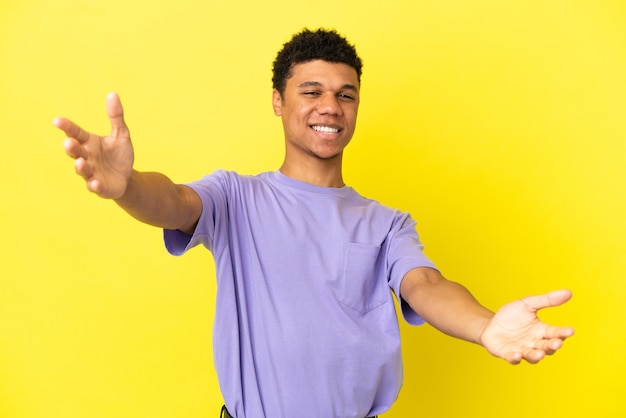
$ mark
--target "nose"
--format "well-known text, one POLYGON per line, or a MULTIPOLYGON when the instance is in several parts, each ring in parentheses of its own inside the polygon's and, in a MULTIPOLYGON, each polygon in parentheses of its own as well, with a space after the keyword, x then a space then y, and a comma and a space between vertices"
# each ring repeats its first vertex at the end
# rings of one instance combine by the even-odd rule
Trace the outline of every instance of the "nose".
POLYGON ((343 113, 339 102, 337 97, 333 94, 329 93, 330 94, 325 94, 320 97, 320 101, 318 103, 318 113, 324 115, 324 114, 329 115, 339 116, 343 113))

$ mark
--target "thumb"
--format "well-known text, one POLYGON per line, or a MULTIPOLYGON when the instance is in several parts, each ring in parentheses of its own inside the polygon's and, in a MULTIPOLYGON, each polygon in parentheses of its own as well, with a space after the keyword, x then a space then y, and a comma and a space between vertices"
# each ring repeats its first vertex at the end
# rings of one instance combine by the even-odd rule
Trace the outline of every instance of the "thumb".
POLYGON ((572 296, 572 292, 569 290, 556 290, 542 295, 534 296, 530 296, 523 299, 523 302, 534 310, 539 310, 545 308, 558 306, 563 304, 569 300, 572 296))
POLYGON ((127 132, 128 129, 124 120, 124 114, 123 109, 120 98, 117 93, 112 92, 107 95, 107 99, 106 104, 107 113, 109 117, 112 129, 112 134, 115 135, 121 132, 127 132))

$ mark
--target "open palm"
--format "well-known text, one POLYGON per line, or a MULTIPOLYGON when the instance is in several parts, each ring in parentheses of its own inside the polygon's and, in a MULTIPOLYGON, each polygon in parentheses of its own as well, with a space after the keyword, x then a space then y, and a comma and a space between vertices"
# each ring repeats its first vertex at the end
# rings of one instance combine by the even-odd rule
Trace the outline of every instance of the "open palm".
POLYGON ((503 306, 495 315, 481 336, 481 343, 491 354, 504 359, 512 364, 517 364, 524 360, 530 363, 537 363, 547 355, 551 355, 561 347, 565 339, 573 335, 574 331, 571 327, 561 327, 548 325, 538 318, 537 313, 540 309, 562 305, 573 296, 569 290, 559 290, 544 295, 527 297, 503 306))
POLYGON ((86 131, 68 119, 62 118, 55 118, 54 122, 55 126, 64 131, 67 137, 64 144, 67 155, 75 159, 76 172, 85 179, 88 189, 102 197, 115 199, 121 197, 124 193, 133 168, 134 154, 129 131, 124 121, 123 109, 119 97, 114 93, 107 95, 107 111, 112 127, 111 133, 107 136, 100 136, 86 131))

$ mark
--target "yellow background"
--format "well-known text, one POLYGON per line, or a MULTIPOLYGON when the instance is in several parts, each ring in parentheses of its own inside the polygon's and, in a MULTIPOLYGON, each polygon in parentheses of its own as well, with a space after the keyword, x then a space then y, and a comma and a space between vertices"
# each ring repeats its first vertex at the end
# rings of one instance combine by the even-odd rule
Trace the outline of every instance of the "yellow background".
POLYGON ((570 287, 576 295, 568 305, 541 314, 549 322, 573 325, 578 332, 561 353, 538 365, 511 366, 475 346, 445 337, 428 327, 402 327, 406 374, 401 398, 385 417, 433 417, 624 416, 623 384, 626 340, 626 190, 626 5, 625 1, 461 0, 374 1, 366 0, 299 2, 291 0, 259 1, 3 0, 0 10, 0 173, 2 197, 0 208, 0 418, 217 417, 221 400, 212 366, 210 334, 215 290, 211 254, 199 248, 178 259, 163 250, 160 230, 136 223, 115 206, 88 193, 62 148, 63 135, 50 124, 54 115, 68 116, 90 130, 108 133, 104 102, 108 90, 120 93, 134 139, 138 169, 163 171, 179 183, 189 181, 220 167, 248 173, 277 169, 282 157, 282 126, 271 110, 270 66, 279 47, 302 27, 335 27, 355 43, 365 63, 358 130, 346 156, 345 179, 361 193, 413 214, 429 254, 449 278, 465 283, 483 303, 494 308, 512 299, 557 288, 570 287))

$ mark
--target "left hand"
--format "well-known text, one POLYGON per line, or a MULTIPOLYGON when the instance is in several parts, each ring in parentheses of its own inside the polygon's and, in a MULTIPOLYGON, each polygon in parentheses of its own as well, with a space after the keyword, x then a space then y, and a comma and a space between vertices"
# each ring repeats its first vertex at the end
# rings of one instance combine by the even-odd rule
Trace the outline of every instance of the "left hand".
POLYGON ((495 315, 484 330, 480 338, 480 343, 493 355, 502 358, 512 364, 517 364, 524 360, 532 364, 539 362, 547 355, 553 354, 562 347, 563 341, 574 334, 573 328, 552 326, 541 322, 536 313, 543 308, 558 306, 568 301, 572 296, 571 290, 558 290, 539 296, 530 296, 503 306, 495 315))

